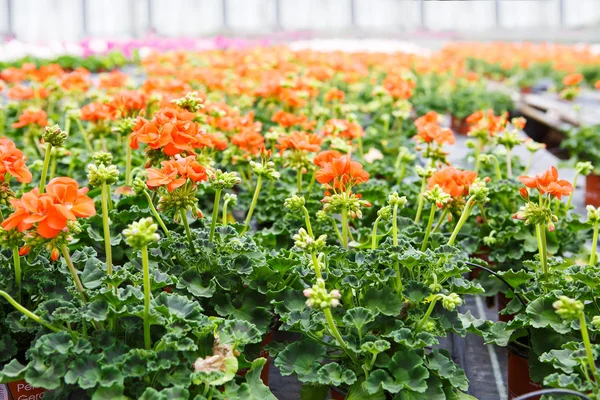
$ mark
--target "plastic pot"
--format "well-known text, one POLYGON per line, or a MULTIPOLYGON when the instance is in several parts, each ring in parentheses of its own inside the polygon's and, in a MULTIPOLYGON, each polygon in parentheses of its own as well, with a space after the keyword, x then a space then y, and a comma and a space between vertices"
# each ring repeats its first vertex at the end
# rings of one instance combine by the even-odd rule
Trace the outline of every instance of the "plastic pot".
MULTIPOLYGON (((513 399, 518 396, 533 392, 542 389, 541 385, 531 380, 529 369, 528 358, 509 348, 508 353, 508 396, 509 400, 513 399)), ((531 398, 534 400, 539 400, 540 396, 531 398)))
POLYGON ((42 399, 44 394, 46 390, 42 388, 35 388, 30 385, 24 380, 20 380, 6 383, 7 384, 0 384, 0 400, 17 400, 19 399, 36 400, 42 399))
POLYGON ((586 176, 585 199, 586 205, 592 205, 595 207, 600 207, 600 175, 591 174, 586 176))
POLYGON ((452 115, 451 118, 451 128, 456 134, 465 135, 469 132, 470 126, 466 121, 466 119, 461 119, 452 115))
POLYGON ((332 400, 343 400, 346 398, 345 394, 344 394, 334 387, 333 386, 330 390, 330 392, 332 400))

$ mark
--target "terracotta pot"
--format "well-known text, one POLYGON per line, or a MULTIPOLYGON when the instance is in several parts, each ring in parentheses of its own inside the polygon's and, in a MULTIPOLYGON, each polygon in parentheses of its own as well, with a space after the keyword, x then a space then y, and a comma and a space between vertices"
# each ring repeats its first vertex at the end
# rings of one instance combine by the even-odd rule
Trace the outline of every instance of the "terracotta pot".
POLYGON ((591 174, 586 177, 585 199, 586 205, 592 205, 595 207, 600 207, 600 175, 591 174))
POLYGON ((337 390, 337 388, 332 387, 330 390, 330 392, 332 400, 343 400, 346 398, 345 394, 344 394, 337 390))
MULTIPOLYGON (((498 311, 500 311, 504 309, 512 299, 508 299, 505 294, 501 292, 497 294, 498 311)), ((502 314, 498 313, 498 321, 502 321, 507 323, 514 319, 516 315, 514 314, 502 314)))
POLYGON ((465 135, 469 132, 470 126, 466 121, 466 119, 461 119, 457 117, 453 116, 451 116, 451 128, 456 134, 465 135))
POLYGON ((38 400, 42 399, 44 394, 47 390, 40 388, 35 388, 31 386, 24 380, 19 380, 17 381, 9 382, 6 384, 0 384, 0 400, 9 399, 16 399, 38 400))
MULTIPOLYGON (((508 354, 508 396, 509 400, 528 393, 542 389, 541 385, 531 380, 529 370, 528 359, 525 357, 509 349, 508 354)), ((539 400, 541 397, 536 397, 532 400, 539 400)))
MULTIPOLYGON (((269 381, 270 365, 271 361, 269 357, 269 351, 263 348, 273 341, 273 333, 269 332, 265 337, 261 344, 260 357, 265 358, 266 362, 261 372, 260 376, 263 383, 267 386, 269 385, 269 381)), ((245 376, 249 369, 242 369, 237 372, 237 376, 245 376)))

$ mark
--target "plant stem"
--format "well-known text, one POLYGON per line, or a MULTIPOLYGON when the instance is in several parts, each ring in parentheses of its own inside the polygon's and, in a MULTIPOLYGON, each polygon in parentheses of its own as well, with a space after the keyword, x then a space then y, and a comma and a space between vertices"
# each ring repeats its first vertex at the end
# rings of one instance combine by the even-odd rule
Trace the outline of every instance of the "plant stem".
MULTIPOLYGON (((392 238, 394 246, 398 246, 398 229, 397 222, 398 206, 397 204, 393 206, 392 213, 392 238)), ((396 277, 396 290, 398 295, 401 296, 403 286, 401 276, 399 263, 397 260, 394 265, 396 277)))
POLYGON ((434 309, 435 306, 438 300, 437 296, 433 298, 433 299, 430 303, 430 304, 423 317, 419 322, 416 328, 416 332, 420 332, 423 327, 429 318, 434 309))
POLYGON ((474 197, 470 197, 467 201, 462 214, 448 242, 448 245, 453 245, 460 230, 466 221, 469 216, 472 210, 472 206, 474 201, 474 197))
POLYGON ((425 190, 427 182, 427 181, 426 177, 423 177, 423 178, 419 194, 419 201, 416 215, 415 219, 415 223, 419 223, 424 203, 424 199, 423 194, 425 190))
POLYGON ((126 177, 125 181, 125 185, 130 187, 132 184, 132 176, 131 172, 132 166, 132 150, 129 144, 128 140, 125 141, 126 147, 126 169, 125 173, 126 177))
POLYGON ((400 171, 397 180, 397 185, 399 186, 401 183, 404 177, 406 170, 406 165, 404 162, 400 167, 400 171))
POLYGON ((94 152, 93 147, 90 141, 86 131, 83 126, 80 119, 76 119, 76 122, 82 136, 85 144, 90 154, 94 152))
MULTIPOLYGON (((495 167, 496 177, 497 180, 502 180, 502 175, 501 173, 499 161, 497 157, 493 155, 490 156, 493 158, 495 167)), ((511 174, 513 173, 511 172, 510 172, 511 174)))
POLYGON ((297 173, 297 178, 296 182, 297 186, 297 195, 301 195, 302 191, 302 169, 300 168, 298 168, 297 173))
POLYGON ((39 193, 41 194, 44 192, 45 184, 48 172, 49 164, 50 163, 52 146, 50 143, 47 143, 45 153, 43 165, 42 173, 39 185, 39 193))
POLYGON ((348 219, 347 208, 344 206, 341 211, 342 236, 342 245, 346 250, 348 247, 348 219))
POLYGON ((311 256, 313 265, 315 272, 315 276, 316 274, 317 278, 322 279, 322 275, 321 272, 320 267, 316 253, 317 252, 311 252, 311 256))
POLYGON ((24 307, 15 300, 7 293, 1 290, 0 291, 0 296, 5 298, 13 307, 26 316, 50 330, 60 333, 61 329, 49 324, 43 320, 38 316, 24 307))
POLYGON ((210 235, 209 237, 210 241, 213 241, 217 218, 218 218, 219 207, 221 194, 222 190, 221 189, 217 189, 216 191, 215 189, 215 196, 213 208, 212 218, 211 222, 210 235))
POLYGON ((314 170, 312 175, 307 192, 306 198, 309 198, 312 192, 316 179, 315 174, 316 176, 316 170, 314 170))
POLYGON ((302 208, 305 219, 305 223, 306 225, 307 231, 311 238, 314 238, 314 235, 312 230, 312 226, 310 221, 310 217, 307 209, 304 205, 302 208))
POLYGON ((18 299, 20 302, 21 291, 22 277, 20 259, 19 250, 17 246, 13 247, 13 257, 15 273, 15 282, 17 287, 18 293, 18 299))
POLYGON ((597 247, 598 239, 599 227, 599 223, 597 220, 594 224, 593 231, 592 248, 590 256, 589 265, 590 266, 596 265, 595 264, 596 260, 595 262, 597 247))
POLYGON ((546 278, 547 278, 548 269, 547 260, 547 251, 546 234, 546 230, 544 225, 540 225, 540 231, 541 241, 543 252, 542 272, 545 279, 546 278))
POLYGON ((244 227, 241 233, 243 235, 249 228, 253 212, 258 200, 259 195, 262 184, 262 176, 258 176, 255 190, 253 198, 249 209, 246 218, 244 227))
POLYGON ((105 252, 107 270, 107 274, 111 276, 113 272, 112 255, 112 250, 110 232, 110 226, 108 205, 109 195, 110 190, 108 184, 103 181, 101 189, 102 214, 105 252))
POLYGON ((324 308, 323 311, 326 317, 327 323, 332 334, 344 352, 346 352, 354 362, 358 365, 358 361, 354 355, 350 352, 346 344, 338 330, 336 325, 330 308, 324 308))
MULTIPOLYGON (((566 204, 566 207, 567 213, 570 208, 574 192, 576 191, 574 189, 570 194, 568 198, 568 200, 566 204)), ((577 184, 577 180, 579 175, 579 173, 576 173, 576 174, 573 181, 573 188, 575 189, 577 184)))
POLYGON ((227 225, 228 221, 227 214, 227 210, 228 202, 224 202, 222 214, 222 225, 227 225))
POLYGON ((149 266, 148 253, 148 249, 146 245, 141 248, 142 260, 143 273, 144 289, 144 311, 143 315, 144 323, 144 341, 146 350, 151 349, 150 322, 150 304, 151 288, 149 266))
POLYGON ((71 274, 76 287, 80 294, 84 302, 87 302, 87 297, 80 279, 70 256, 69 250, 66 244, 63 244, 61 247, 62 254, 65 259, 66 263, 71 274))
POLYGON ((436 206, 433 202, 432 205, 428 222, 425 233, 424 239, 421 248, 422 253, 426 250, 428 242, 430 236, 434 218, 435 218, 436 206))
POLYGON ((440 227, 447 215, 449 211, 448 212, 448 208, 445 208, 442 213, 432 232, 436 232, 440 227))
POLYGON ((151 197, 145 189, 143 192, 145 195, 147 199, 149 207, 155 218, 167 237, 171 239, 171 235, 170 232, 164 223, 162 219, 154 206, 153 202, 151 197))
POLYGON ((580 323, 580 328, 585 348, 589 366, 593 377, 597 382, 598 379, 596 367, 590 340, 585 319, 585 314, 582 312, 579 317, 580 323))
POLYGON ((371 249, 374 250, 376 249, 377 243, 377 227, 379 222, 381 218, 382 217, 378 216, 375 221, 373 225, 372 231, 371 242, 371 249))
POLYGON ((186 233, 187 238, 192 251, 193 252, 195 252, 194 247, 192 236, 187 217, 186 210, 182 208, 181 210, 180 208, 180 214, 186 233))
POLYGON ((512 179, 513 175, 512 174, 512 167, 511 150, 510 148, 506 148, 506 157, 507 171, 507 175, 508 179, 512 179))
POLYGON ((359 155, 361 161, 364 162, 364 151, 363 149, 362 138, 360 134, 357 137, 357 144, 359 155))
POLYGON ((478 146, 475 149, 475 162, 474 171, 477 172, 478 172, 480 165, 480 155, 481 151, 478 146))

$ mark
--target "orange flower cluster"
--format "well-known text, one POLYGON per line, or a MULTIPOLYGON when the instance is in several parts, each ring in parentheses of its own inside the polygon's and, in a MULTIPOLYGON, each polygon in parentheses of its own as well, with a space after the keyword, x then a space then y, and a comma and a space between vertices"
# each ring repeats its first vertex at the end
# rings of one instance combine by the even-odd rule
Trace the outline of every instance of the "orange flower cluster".
POLYGON ((5 137, 0 137, 0 181, 4 181, 5 174, 9 174, 17 179, 20 183, 28 183, 32 181, 32 176, 25 163, 26 159, 21 150, 19 150, 11 140, 5 137))
POLYGON ((146 182, 147 186, 152 189, 162 186, 166 186, 167 190, 170 192, 184 185, 188 179, 195 183, 206 181, 207 177, 206 170, 202 165, 197 162, 194 155, 183 158, 178 156, 174 159, 161 162, 162 169, 150 168, 146 170, 148 178, 146 182))
POLYGON ((40 109, 32 108, 28 108, 19 116, 19 120, 15 123, 11 124, 13 128, 19 128, 34 124, 39 126, 44 127, 48 125, 47 115, 45 111, 40 109))
POLYGON ((413 90, 416 86, 416 83, 412 80, 403 78, 403 77, 396 74, 388 74, 383 81, 383 86, 388 93, 395 99, 407 99, 411 98, 413 94, 413 90))
POLYGON ((28 87, 21 85, 16 85, 8 90, 7 95, 9 99, 14 100, 20 100, 43 99, 49 97, 50 93, 48 89, 44 87, 38 87, 36 88, 32 87, 28 87))
POLYGON ((568 87, 569 86, 575 86, 579 84, 580 84, 583 79, 583 75, 579 73, 574 73, 565 76, 562 81, 563 85, 568 87))
POLYGON ((318 152, 321 148, 322 141, 321 137, 315 134, 308 134, 305 132, 295 131, 290 134, 279 138, 277 147, 282 155, 287 149, 309 152, 318 152))
POLYGON ((349 141, 364 136, 365 133, 361 125, 344 119, 329 119, 325 124, 323 128, 323 135, 343 138, 349 141))
POLYGON ((275 122, 284 128, 289 128, 295 126, 303 126, 308 122, 308 118, 304 115, 300 115, 298 116, 292 113, 288 113, 282 110, 279 110, 274 113, 271 119, 271 121, 275 122))
POLYGON ((123 87, 127 84, 128 79, 128 75, 118 70, 114 70, 107 74, 100 74, 100 82, 98 87, 101 89, 111 90, 112 89, 119 89, 123 87))
POLYGON ((15 199, 11 200, 14 212, 2 222, 2 226, 6 231, 16 228, 21 232, 25 232, 36 226, 36 233, 46 239, 52 239, 62 232, 68 232, 67 221, 74 221, 78 218, 88 218, 96 214, 94 201, 86 195, 88 188, 80 188, 75 180, 67 177, 59 177, 51 180, 46 187, 46 193, 40 194, 37 188, 22 195, 21 199, 15 199))
POLYGON ((488 132, 490 136, 494 136, 505 129, 507 122, 508 113, 503 113, 502 115, 496 116, 491 108, 487 110, 480 110, 467 117, 466 122, 471 125, 470 132, 483 130, 488 132))
POLYGON ((90 72, 84 68, 80 67, 70 73, 65 74, 60 78, 59 83, 60 87, 67 91, 79 91, 84 92, 88 90, 91 86, 91 81, 89 77, 90 72))
POLYGON ((336 88, 331 88, 324 96, 324 101, 329 102, 337 101, 339 102, 343 102, 345 98, 345 92, 336 88))
POLYGON ((322 168, 325 167, 326 164, 331 163, 332 159, 339 158, 343 156, 343 154, 338 151, 334 150, 326 150, 319 153, 315 156, 313 161, 315 165, 316 165, 322 168))
POLYGON ((260 132, 253 128, 246 128, 241 131, 233 135, 231 139, 231 143, 238 148, 252 156, 256 155, 264 148, 265 138, 260 132))
POLYGON ((195 114, 175 106, 170 106, 163 108, 156 113, 151 120, 147 120, 143 117, 139 117, 130 137, 130 146, 134 149, 139 148, 139 143, 146 143, 150 149, 161 150, 166 156, 174 156, 181 153, 193 153, 195 149, 208 147, 213 148, 220 143, 217 136, 207 134, 194 119, 197 118, 195 114))
POLYGON ((470 186, 472 185, 477 177, 477 173, 473 171, 455 169, 457 168, 450 166, 438 171, 428 179, 428 188, 431 189, 437 185, 446 193, 455 198, 468 195, 470 186))
POLYGON ((435 143, 439 145, 448 144, 455 144, 455 137, 453 133, 450 129, 441 127, 439 123, 439 116, 435 111, 431 111, 423 116, 416 119, 414 124, 417 128, 417 135, 413 136, 415 140, 422 143, 435 143))
POLYGON ((558 180, 558 171, 553 165, 546 172, 532 176, 519 176, 519 180, 528 188, 537 188, 541 194, 547 193, 559 199, 564 195, 570 195, 574 189, 571 183, 566 180, 558 180))
POLYGON ((338 158, 333 158, 330 162, 324 163, 323 167, 317 171, 315 175, 316 181, 327 186, 329 188, 342 191, 350 190, 354 186, 361 183, 367 182, 370 176, 368 172, 364 171, 361 164, 351 159, 350 155, 345 155, 338 158))

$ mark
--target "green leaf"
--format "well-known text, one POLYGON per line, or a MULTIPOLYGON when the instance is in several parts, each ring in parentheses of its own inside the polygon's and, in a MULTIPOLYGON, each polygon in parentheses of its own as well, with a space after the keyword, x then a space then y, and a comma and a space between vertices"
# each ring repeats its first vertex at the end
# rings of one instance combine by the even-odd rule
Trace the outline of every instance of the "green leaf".
POLYGON ((82 313, 83 317, 90 321, 105 321, 107 317, 108 313, 108 303, 102 300, 97 299, 90 303, 85 304, 84 309, 83 307, 82 313))
POLYGON ((22 379, 27 369, 27 366, 22 365, 18 360, 14 359, 4 366, 4 367, 0 373, 0 383, 4 383, 15 380, 22 379))
POLYGON ((198 303, 191 300, 184 296, 162 292, 159 296, 153 299, 152 303, 156 312, 161 314, 168 319, 172 321, 187 320, 200 320, 205 317, 201 314, 202 309, 198 303))
POLYGON ((377 394, 381 394, 385 391, 392 393, 397 393, 404 387, 400 383, 396 383, 393 377, 389 373, 384 370, 378 369, 370 373, 368 378, 365 382, 364 387, 367 392, 371 395, 377 394))
POLYGON ((77 385, 83 389, 90 389, 95 387, 100 382, 101 376, 101 372, 98 363, 99 355, 86 355, 75 359, 69 367, 69 370, 64 377, 65 383, 72 385, 77 385))
POLYGON ((124 386, 121 384, 116 384, 109 387, 100 387, 96 390, 92 396, 92 400, 127 400, 130 398, 123 395, 124 391, 124 386))
POLYGON ((389 316, 395 316, 399 315, 402 308, 402 302, 392 289, 386 286, 381 289, 372 288, 368 289, 364 296, 362 303, 365 307, 376 313, 380 313, 389 316))
POLYGON ((389 349, 390 348, 390 344, 388 341, 384 340, 375 340, 377 341, 364 343, 360 346, 361 351, 370 353, 374 355, 381 353, 389 349))
POLYGON ((425 366, 423 358, 420 354, 413 350, 400 350, 394 354, 388 366, 389 371, 390 371, 395 379, 395 382, 405 389, 411 390, 416 392, 423 393, 427 388, 426 380, 429 376, 429 372, 425 366))
POLYGON ((320 368, 317 374, 318 378, 318 382, 324 385, 329 385, 337 387, 342 384, 351 385, 357 380, 355 373, 351 370, 342 370, 342 367, 337 363, 330 363, 320 368))
POLYGON ((419 348, 430 347, 435 345, 439 343, 436 337, 430 333, 426 332, 420 332, 415 335, 413 330, 406 328, 403 328, 390 332, 386 337, 392 338, 396 343, 400 344, 405 347, 414 349, 419 348))
POLYGON ((268 387, 264 385, 260 377, 263 368, 267 360, 263 358, 258 358, 252 362, 251 368, 249 370, 246 374, 246 382, 238 386, 235 382, 232 381, 225 386, 224 398, 234 399, 255 400, 277 400, 275 396, 270 391, 268 387))
POLYGON ((396 397, 401 400, 446 400, 447 397, 443 389, 443 386, 441 381, 437 376, 433 375, 426 380, 427 389, 424 393, 420 393, 406 390, 399 393, 396 397))
POLYGON ((556 312, 552 304, 556 299, 550 296, 546 296, 538 298, 529 304, 526 309, 527 314, 531 320, 531 325, 535 328, 541 328, 550 327, 559 333, 565 334, 571 331, 570 327, 556 312))
POLYGON ((320 344, 311 341, 305 340, 295 342, 287 346, 284 350, 280 352, 274 363, 280 370, 282 376, 287 376, 296 373, 300 382, 317 382, 317 375, 316 371, 319 369, 321 360, 325 355, 325 347, 320 344))
POLYGON ((16 354, 18 350, 17 346, 17 342, 8 334, 2 334, 0 337, 0 363, 10 359, 16 354))
POLYGON ((261 332, 252 324, 246 321, 240 320, 227 320, 223 325, 220 335, 221 343, 228 344, 244 345, 250 343, 256 343, 261 341, 261 332))
POLYGON ((358 381, 352 385, 349 389, 348 393, 346 396, 346 400, 363 400, 367 399, 372 400, 387 400, 383 390, 372 394, 368 393, 364 386, 366 386, 366 382, 358 381))
POLYGON ((442 350, 434 349, 427 356, 428 365, 429 369, 437 372, 439 376, 446 379, 456 388, 463 390, 468 390, 468 380, 463 370, 452 361, 450 354, 442 350))
POLYGON ((355 327, 359 335, 362 336, 364 327, 375 320, 375 316, 372 311, 366 308, 362 307, 358 307, 348 310, 343 317, 343 321, 345 325, 355 327))
POLYGON ((330 386, 326 385, 321 385, 309 383, 302 385, 300 392, 300 396, 301 400, 324 400, 328 397, 330 390, 330 386))
POLYGON ((208 298, 212 297, 215 292, 216 288, 215 282, 211 280, 207 287, 204 283, 201 276, 196 269, 192 268, 184 272, 179 279, 179 281, 177 284, 177 288, 180 289, 185 288, 188 292, 194 296, 208 298))
POLYGON ((62 384, 62 379, 67 371, 67 363, 64 357, 56 356, 48 361, 48 365, 44 364, 40 359, 30 362, 30 363, 24 377, 28 383, 34 387, 44 388, 50 390, 58 389, 62 384))
POLYGON ((430 295, 431 291, 428 286, 421 282, 412 280, 405 285, 403 292, 404 296, 414 303, 421 303, 426 297, 430 295))

